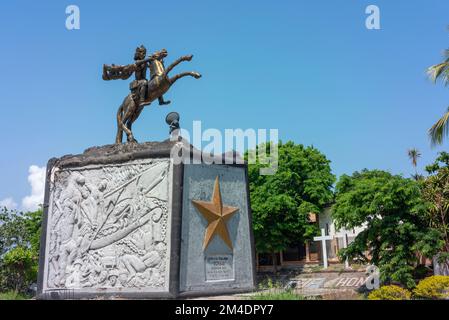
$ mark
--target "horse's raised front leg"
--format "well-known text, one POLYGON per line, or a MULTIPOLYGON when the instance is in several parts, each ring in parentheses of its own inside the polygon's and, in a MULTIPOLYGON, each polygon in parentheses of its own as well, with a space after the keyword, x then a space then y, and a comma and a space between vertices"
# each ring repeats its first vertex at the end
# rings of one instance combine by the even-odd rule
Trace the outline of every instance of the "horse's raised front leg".
POLYGON ((180 63, 184 61, 191 61, 193 57, 193 55, 186 55, 188 56, 183 56, 176 60, 170 65, 165 69, 165 74, 167 74, 176 66, 180 63))
POLYGON ((193 77, 197 79, 201 78, 201 74, 200 74, 197 72, 184 72, 179 74, 178 74, 173 77, 172 76, 169 80, 171 84, 172 84, 182 77, 189 76, 193 77))

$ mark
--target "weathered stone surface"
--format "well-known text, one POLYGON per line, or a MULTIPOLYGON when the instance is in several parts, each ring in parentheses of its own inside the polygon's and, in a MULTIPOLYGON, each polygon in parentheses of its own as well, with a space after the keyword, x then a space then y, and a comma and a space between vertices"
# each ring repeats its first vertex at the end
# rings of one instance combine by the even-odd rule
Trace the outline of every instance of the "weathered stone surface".
POLYGON ((69 290, 77 297, 92 296, 101 294, 120 295, 124 293, 170 293, 170 272, 173 166, 169 156, 173 143, 169 141, 160 143, 113 145, 91 148, 79 155, 68 155, 58 159, 50 160, 47 170, 45 220, 41 253, 40 276, 40 293, 43 298, 51 298, 51 292, 69 290))
POLYGON ((94 164, 121 163, 135 159, 164 157, 168 158, 173 147, 178 142, 174 141, 166 140, 162 142, 147 142, 139 144, 135 143, 123 144, 113 144, 109 145, 92 147, 85 150, 84 153, 75 155, 66 155, 60 158, 54 158, 49 160, 59 167, 63 167, 84 166, 94 164))
POLYGON ((38 285, 38 297, 43 299, 113 297, 136 298, 176 298, 180 293, 191 294, 202 294, 248 290, 254 286, 254 250, 252 242, 250 210, 248 204, 246 165, 232 165, 178 164, 170 157, 174 144, 193 152, 197 152, 184 142, 173 142, 168 140, 163 142, 152 142, 141 144, 112 145, 89 148, 82 154, 65 156, 48 162, 38 285), (204 222, 188 201, 194 198, 201 200, 209 198, 213 187, 213 181, 218 175, 220 179, 222 197, 225 204, 239 207, 239 212, 227 222, 233 245, 232 251, 217 239, 212 239, 209 247, 203 253, 204 222))
POLYGON ((192 292, 212 292, 216 291, 249 290, 254 287, 254 250, 252 246, 250 214, 249 210, 245 166, 211 165, 201 165, 184 165, 184 176, 183 201, 180 282, 180 291, 185 293, 192 292), (216 234, 204 250, 203 242, 208 222, 198 211, 192 203, 192 200, 210 201, 213 193, 214 181, 218 176, 223 205, 235 207, 239 209, 227 222, 227 226, 232 244, 232 249, 216 234))
POLYGON ((44 267, 44 275, 43 290, 70 289, 83 291, 106 290, 122 291, 128 289, 159 291, 168 291, 168 271, 170 236, 170 189, 171 171, 169 159, 151 159, 149 160, 137 160, 115 165, 92 165, 68 169, 53 168, 50 179, 50 198, 48 210, 46 259, 44 267))

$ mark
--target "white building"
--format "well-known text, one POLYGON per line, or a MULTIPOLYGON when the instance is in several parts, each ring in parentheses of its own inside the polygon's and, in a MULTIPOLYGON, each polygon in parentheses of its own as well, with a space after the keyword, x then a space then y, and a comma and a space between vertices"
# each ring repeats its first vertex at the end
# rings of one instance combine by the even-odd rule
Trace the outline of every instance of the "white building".
MULTIPOLYGON (((360 232, 366 228, 364 227, 348 230, 343 229, 337 230, 331 215, 331 207, 327 207, 319 214, 310 214, 309 219, 311 223, 316 223, 320 229, 324 229, 327 236, 331 236, 332 240, 326 241, 328 260, 329 263, 341 263, 338 258, 338 252, 340 249, 345 247, 344 237, 347 236, 347 243, 350 244, 360 232)), ((277 254, 277 260, 279 268, 285 268, 302 266, 306 264, 318 264, 322 263, 322 255, 321 242, 313 241, 306 242, 300 242, 288 249, 277 254)), ((272 268, 273 263, 271 254, 258 254, 257 261, 258 270, 268 269, 272 268)))

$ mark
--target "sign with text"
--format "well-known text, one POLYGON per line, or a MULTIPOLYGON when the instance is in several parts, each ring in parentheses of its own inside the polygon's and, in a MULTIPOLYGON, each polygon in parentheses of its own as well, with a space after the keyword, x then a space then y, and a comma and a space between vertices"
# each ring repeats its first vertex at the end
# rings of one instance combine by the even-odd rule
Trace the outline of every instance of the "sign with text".
POLYGON ((206 256, 205 263, 206 273, 205 271, 206 277, 206 281, 225 281, 234 280, 233 259, 233 255, 212 255, 206 256))

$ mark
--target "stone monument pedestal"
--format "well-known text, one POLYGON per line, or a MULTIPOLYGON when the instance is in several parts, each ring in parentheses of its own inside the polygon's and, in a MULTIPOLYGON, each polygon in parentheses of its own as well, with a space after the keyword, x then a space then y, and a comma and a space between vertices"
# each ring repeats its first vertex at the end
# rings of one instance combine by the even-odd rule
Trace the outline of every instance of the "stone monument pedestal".
MULTIPOLYGON (((255 256, 252 230, 246 164, 236 164, 235 159, 229 164, 207 164, 175 161, 171 155, 175 145, 179 147, 180 142, 163 141, 138 144, 112 145, 91 148, 79 155, 70 155, 48 161, 47 171, 38 284, 38 299, 67 299, 116 297, 133 299, 148 298, 173 298, 200 295, 226 294, 253 290, 255 282, 255 256)), ((194 154, 189 150, 189 158, 194 154)))

